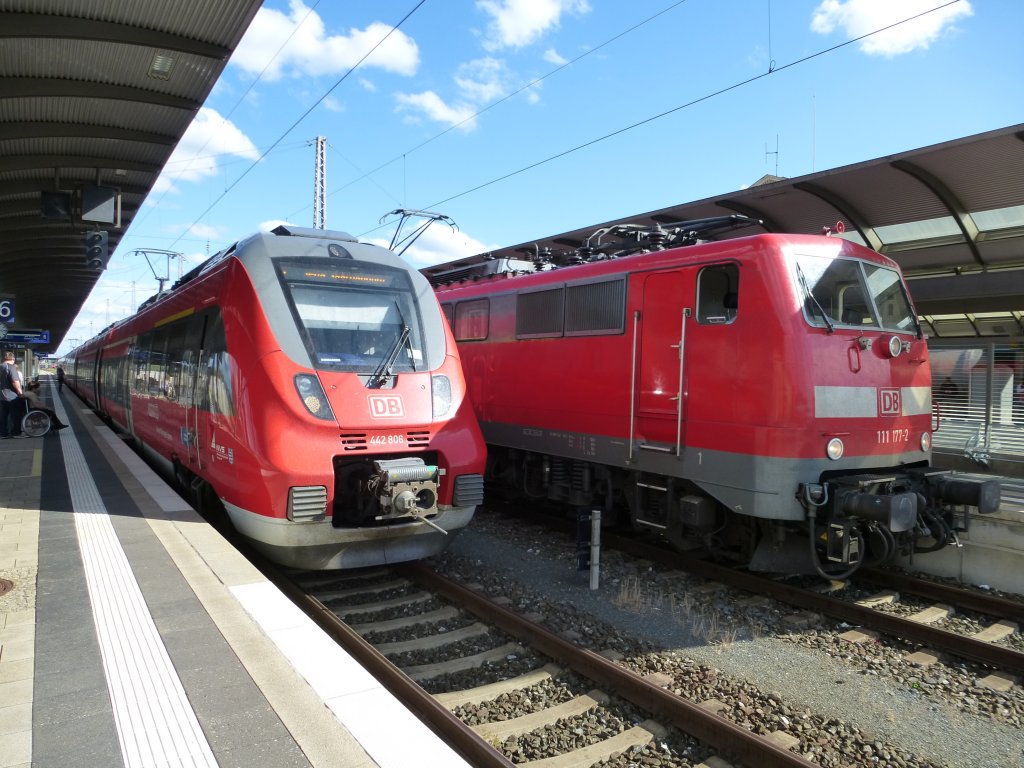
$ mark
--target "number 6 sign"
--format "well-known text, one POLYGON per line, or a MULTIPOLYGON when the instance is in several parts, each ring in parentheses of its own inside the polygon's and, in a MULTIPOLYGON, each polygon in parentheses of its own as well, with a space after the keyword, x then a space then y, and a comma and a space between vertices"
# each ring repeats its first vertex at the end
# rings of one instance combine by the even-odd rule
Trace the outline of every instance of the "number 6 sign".
POLYGON ((10 324, 15 322, 15 304, 13 298, 6 298, 0 297, 0 322, 10 324))

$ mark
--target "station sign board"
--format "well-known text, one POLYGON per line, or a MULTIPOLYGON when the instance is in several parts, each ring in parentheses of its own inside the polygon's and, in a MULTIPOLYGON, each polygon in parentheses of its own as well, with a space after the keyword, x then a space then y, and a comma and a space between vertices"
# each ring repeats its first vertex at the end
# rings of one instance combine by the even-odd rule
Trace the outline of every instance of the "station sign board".
POLYGON ((15 311, 15 300, 13 296, 7 295, 0 295, 0 322, 8 327, 12 326, 16 322, 15 311))
POLYGON ((15 344, 50 344, 50 330, 28 329, 22 330, 8 330, 3 339, 4 343, 15 344))

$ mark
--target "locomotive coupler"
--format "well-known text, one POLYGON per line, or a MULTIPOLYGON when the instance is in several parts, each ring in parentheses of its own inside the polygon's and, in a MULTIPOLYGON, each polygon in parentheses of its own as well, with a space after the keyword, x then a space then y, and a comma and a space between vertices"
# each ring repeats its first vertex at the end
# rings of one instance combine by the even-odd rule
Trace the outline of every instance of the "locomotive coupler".
POLYGON ((438 467, 425 464, 421 458, 411 458, 373 461, 374 472, 369 479, 367 486, 381 505, 381 513, 376 519, 381 520, 414 517, 422 519, 426 516, 437 512, 437 491, 438 467))

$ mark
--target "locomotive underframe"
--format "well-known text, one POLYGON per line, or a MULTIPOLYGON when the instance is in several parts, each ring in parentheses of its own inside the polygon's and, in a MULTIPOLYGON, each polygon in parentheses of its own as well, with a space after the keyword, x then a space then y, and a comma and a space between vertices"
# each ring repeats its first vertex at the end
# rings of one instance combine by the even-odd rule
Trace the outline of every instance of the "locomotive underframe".
MULTIPOLYGON (((793 483, 785 502, 797 512, 779 520, 745 514, 740 503, 731 508, 715 495, 718 483, 707 485, 681 477, 530 451, 492 446, 488 458, 488 475, 532 499, 545 499, 576 507, 599 506, 605 513, 604 519, 654 531, 682 550, 702 546, 719 555, 745 562, 754 570, 814 573, 829 577, 844 577, 863 564, 884 562, 902 554, 933 551, 958 542, 957 533, 968 528, 971 508, 987 514, 999 507, 999 482, 961 477, 947 471, 929 469, 926 460, 885 472, 866 467, 855 471, 822 472, 815 482, 793 483)), ((733 484, 728 498, 731 504, 744 489, 733 484)))

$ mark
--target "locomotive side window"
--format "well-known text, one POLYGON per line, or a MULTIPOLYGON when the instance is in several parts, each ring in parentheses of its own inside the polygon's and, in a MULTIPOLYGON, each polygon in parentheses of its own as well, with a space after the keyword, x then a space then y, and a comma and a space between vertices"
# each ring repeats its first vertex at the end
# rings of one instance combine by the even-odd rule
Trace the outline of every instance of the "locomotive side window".
POLYGON ((440 303, 441 309, 450 327, 454 329, 454 306, 450 303, 440 303))
POLYGON ((625 281, 620 279, 566 286, 565 295, 565 336, 575 336, 622 333, 624 329, 625 309, 625 281))
POLYGON ((561 285, 557 288, 545 290, 521 293, 517 295, 516 308, 516 338, 537 338, 561 336, 563 331, 564 309, 564 289, 561 285))
POLYGON ((730 323, 735 319, 738 307, 739 283, 739 270, 736 264, 727 264, 706 267, 699 272, 697 284, 697 321, 702 324, 723 324, 730 323))
POLYGON ((459 302, 455 308, 454 332, 456 341, 483 340, 488 337, 489 327, 489 299, 484 299, 470 301, 459 302))

